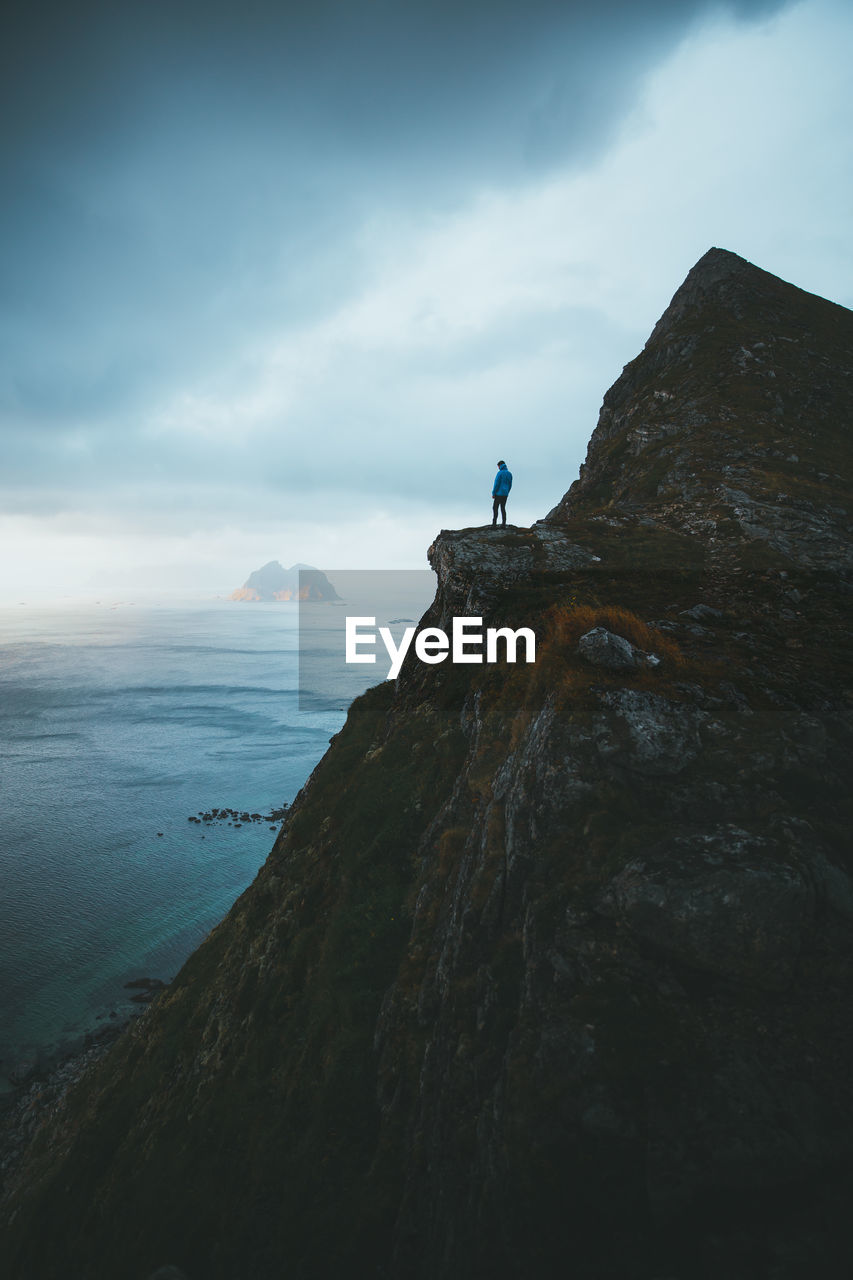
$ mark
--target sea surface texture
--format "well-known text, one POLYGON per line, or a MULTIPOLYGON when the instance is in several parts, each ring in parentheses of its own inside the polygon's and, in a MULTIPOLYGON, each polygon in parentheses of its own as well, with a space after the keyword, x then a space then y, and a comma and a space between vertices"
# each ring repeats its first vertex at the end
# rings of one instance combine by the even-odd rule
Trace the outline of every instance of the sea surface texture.
POLYGON ((212 808, 267 815, 292 800, 345 718, 345 706, 313 714, 297 710, 297 607, 280 603, 243 606, 226 601, 145 607, 105 602, 94 606, 0 609, 0 1091, 19 1067, 49 1057, 77 1037, 135 1009, 124 983, 145 976, 167 981, 252 880, 276 837, 268 821, 189 822, 212 808))

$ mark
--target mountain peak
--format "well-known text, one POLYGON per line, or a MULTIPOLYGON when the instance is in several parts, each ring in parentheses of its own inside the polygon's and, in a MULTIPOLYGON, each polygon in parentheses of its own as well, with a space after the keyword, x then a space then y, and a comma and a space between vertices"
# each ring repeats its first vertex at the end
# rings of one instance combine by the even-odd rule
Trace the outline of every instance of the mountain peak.
POLYGON ((692 312, 723 309, 738 320, 757 318, 764 310, 775 314, 809 298, 829 308, 836 305, 784 281, 729 250, 713 247, 698 260, 674 295, 668 307, 655 326, 646 346, 653 344, 692 312))
POLYGON ((747 277, 751 274, 767 275, 768 273, 732 251, 718 247, 711 247, 692 267, 677 294, 690 287, 710 289, 720 282, 736 276, 747 277))
POLYGON ((765 277, 768 273, 740 255, 721 247, 711 247, 692 267, 678 293, 691 283, 711 287, 716 283, 734 276, 748 276, 756 273, 765 277))
POLYGON ((728 250, 712 247, 698 260, 674 295, 669 305, 652 332, 649 342, 653 342, 690 308, 728 297, 738 288, 751 283, 753 287, 764 277, 776 279, 738 255, 728 250))
POLYGON ((631 516, 651 519, 677 531, 701 535, 711 556, 730 553, 733 544, 745 538, 762 540, 774 551, 833 571, 853 569, 846 527, 848 444, 847 409, 853 372, 853 312, 783 281, 728 251, 714 247, 699 260, 675 294, 642 351, 606 394, 579 478, 546 518, 550 522, 597 515, 611 520, 631 516))

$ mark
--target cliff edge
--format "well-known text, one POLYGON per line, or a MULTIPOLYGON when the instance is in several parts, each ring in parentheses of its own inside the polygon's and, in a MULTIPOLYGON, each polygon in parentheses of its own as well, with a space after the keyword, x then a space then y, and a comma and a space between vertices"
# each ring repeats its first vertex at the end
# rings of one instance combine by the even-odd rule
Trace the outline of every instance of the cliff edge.
POLYGON ((793 1280, 849 1274, 848 1207, 853 1185, 853 858, 850 847, 853 736, 849 493, 853 314, 715 249, 690 274, 641 353, 607 394, 582 475, 547 519, 529 529, 442 531, 429 551, 440 585, 427 624, 474 611, 489 625, 533 626, 538 640, 536 665, 429 667, 408 658, 400 677, 361 696, 301 793, 258 878, 149 1010, 44 1120, 22 1162, 5 1180, 1 1245, 16 1280, 140 1275, 171 1261, 193 1280, 268 1280, 345 1275, 416 1280, 574 1276, 575 1280, 793 1280))

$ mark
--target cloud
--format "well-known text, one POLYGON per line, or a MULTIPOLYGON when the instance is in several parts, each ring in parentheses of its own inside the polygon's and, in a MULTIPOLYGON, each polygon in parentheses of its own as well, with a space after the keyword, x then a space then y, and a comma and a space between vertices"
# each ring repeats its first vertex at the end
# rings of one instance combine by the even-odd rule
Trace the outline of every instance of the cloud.
POLYGON ((722 19, 707 26, 647 81, 644 93, 621 138, 595 166, 506 190, 484 192, 462 209, 434 217, 378 215, 363 229, 359 251, 375 265, 369 287, 325 317, 257 350, 249 397, 230 398, 216 382, 199 401, 175 405, 169 425, 178 434, 205 428, 224 447, 234 437, 265 459, 265 477, 280 487, 291 476, 307 489, 350 488, 363 497, 405 492, 421 482, 440 500, 470 493, 481 458, 523 446, 529 485, 547 504, 546 485, 567 486, 588 440, 603 391, 637 350, 690 266, 712 243, 720 243, 808 286, 820 270, 826 292, 838 297, 837 254, 824 255, 827 243, 842 247, 852 168, 837 163, 852 148, 843 124, 850 95, 841 42, 804 9, 747 34, 722 19), (793 75, 819 75, 822 93, 793 98, 787 84, 793 75))
MULTIPOLYGON (((515 465, 514 519, 533 520, 554 504, 577 472, 603 392, 637 351, 688 268, 714 242, 840 301, 850 192, 846 47, 852 19, 840 5, 814 0, 794 7, 743 5, 710 15, 707 5, 513 6, 403 7, 326 6, 297 21, 288 9, 263 31, 257 7, 238 23, 229 6, 214 6, 202 24, 189 6, 103 18, 92 8, 73 32, 60 16, 56 38, 70 41, 64 62, 49 47, 35 82, 17 90, 18 122, 8 149, 18 183, 2 241, 5 290, 0 326, 7 361, 0 382, 7 464, 2 493, 5 512, 37 515, 47 544, 87 520, 86 558, 95 567, 98 545, 126 546, 129 563, 177 563, 184 538, 188 564, 198 565, 197 541, 316 562, 339 553, 357 565, 381 552, 417 565, 435 528, 484 519, 478 501, 497 455, 515 465)), ((35 548, 33 523, 19 527, 35 548)))
MULTIPOLYGON (((4 304, 0 317, 7 366, 0 374, 0 406, 32 432, 62 432, 69 422, 144 414, 166 386, 177 388, 276 325, 308 324, 362 287, 371 265, 360 255, 359 228, 377 207, 449 211, 479 187, 520 182, 563 163, 586 162, 610 139, 644 74, 708 6, 707 0, 643 5, 611 0, 596 5, 537 0, 529 4, 399 3, 290 5, 191 3, 90 4, 21 8, 7 35, 5 73, 0 81, 6 191, 0 243, 4 304)), ((740 13, 761 12, 766 5, 741 3, 740 13)))

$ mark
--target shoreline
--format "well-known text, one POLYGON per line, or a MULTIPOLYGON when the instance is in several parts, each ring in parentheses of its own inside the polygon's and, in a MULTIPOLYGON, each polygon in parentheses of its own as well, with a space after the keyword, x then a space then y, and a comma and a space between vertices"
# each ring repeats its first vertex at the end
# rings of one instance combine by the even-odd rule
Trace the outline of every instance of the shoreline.
POLYGON ((26 1150, 45 1120, 58 1114, 69 1090, 80 1081, 89 1069, 102 1059, 131 1024, 139 1020, 168 984, 159 979, 143 977, 126 982, 125 988, 133 992, 128 998, 137 1006, 122 1016, 117 1014, 105 1023, 63 1044, 33 1064, 27 1075, 18 1081, 14 1071, 6 1077, 11 1088, 0 1095, 0 1200, 5 1198, 26 1150))
POLYGON ((25 1152, 46 1119, 55 1116, 61 1108, 68 1092, 109 1050, 129 1026, 145 1014, 144 1009, 131 1013, 121 1021, 114 1021, 95 1032, 89 1032, 73 1047, 69 1046, 52 1062, 47 1062, 37 1069, 37 1074, 0 1096, 0 1200, 5 1199, 25 1152))
POLYGON ((107 1012, 102 1012, 76 1031, 56 1040, 31 1047, 15 1056, 0 1060, 0 1083, 9 1086, 0 1089, 0 1114, 20 1093, 31 1085, 45 1081, 65 1062, 84 1053, 93 1045, 102 1041, 111 1042, 139 1013, 137 1006, 148 1006, 169 984, 166 980, 150 977, 138 977, 123 983, 124 997, 107 1012))

